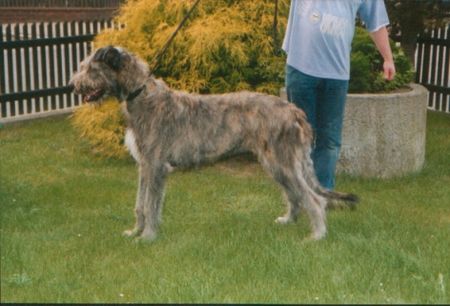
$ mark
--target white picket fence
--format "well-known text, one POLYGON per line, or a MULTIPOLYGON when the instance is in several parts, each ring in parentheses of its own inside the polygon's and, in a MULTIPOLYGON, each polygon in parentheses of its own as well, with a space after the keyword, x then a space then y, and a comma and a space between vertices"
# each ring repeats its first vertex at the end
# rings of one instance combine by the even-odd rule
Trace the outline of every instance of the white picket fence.
POLYGON ((81 101, 79 97, 71 93, 67 85, 71 75, 79 68, 80 61, 91 51, 93 37, 103 29, 117 26, 110 21, 94 21, 27 23, 0 25, 2 36, 0 44, 0 122, 5 122, 21 120, 69 112, 80 105, 81 101))
POLYGON ((429 109, 450 113, 450 23, 444 27, 430 30, 419 36, 416 51, 416 82, 425 86, 429 91, 429 101, 428 105, 429 109))

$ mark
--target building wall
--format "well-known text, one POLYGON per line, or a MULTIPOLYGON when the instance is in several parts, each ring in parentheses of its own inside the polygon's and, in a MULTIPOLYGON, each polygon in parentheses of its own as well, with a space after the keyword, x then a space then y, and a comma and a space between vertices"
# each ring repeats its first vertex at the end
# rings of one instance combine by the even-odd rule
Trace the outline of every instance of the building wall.
POLYGON ((52 21, 61 21, 84 20, 98 20, 109 19, 116 13, 118 8, 40 8, 26 8, 14 7, 10 8, 0 7, 0 17, 1 23, 14 23, 52 21))

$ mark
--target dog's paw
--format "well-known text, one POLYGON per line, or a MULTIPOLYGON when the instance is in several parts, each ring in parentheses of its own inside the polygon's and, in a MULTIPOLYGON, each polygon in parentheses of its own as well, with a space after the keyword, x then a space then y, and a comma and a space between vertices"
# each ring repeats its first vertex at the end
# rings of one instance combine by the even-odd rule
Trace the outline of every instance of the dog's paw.
POLYGON ((295 222, 294 221, 291 217, 287 216, 281 216, 283 217, 279 217, 274 221, 278 224, 282 224, 283 225, 291 223, 295 222))
POLYGON ((302 240, 305 242, 317 241, 323 239, 326 235, 326 231, 320 231, 318 232, 314 232, 309 235, 305 238, 302 240))
POLYGON ((126 230, 121 234, 125 237, 129 238, 133 238, 139 235, 139 231, 136 229, 132 229, 134 230, 126 230))
POLYGON ((145 232, 143 233, 135 239, 135 242, 138 243, 151 243, 156 240, 157 236, 157 234, 153 232, 145 233, 145 232))

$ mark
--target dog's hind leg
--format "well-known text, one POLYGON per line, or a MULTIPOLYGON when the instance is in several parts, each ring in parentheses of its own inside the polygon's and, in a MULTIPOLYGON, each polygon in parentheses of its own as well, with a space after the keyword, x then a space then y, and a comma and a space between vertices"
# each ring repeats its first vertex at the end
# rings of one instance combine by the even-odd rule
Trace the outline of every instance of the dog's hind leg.
POLYGON ((300 192, 302 200, 301 202, 310 219, 312 232, 309 239, 315 240, 323 238, 326 233, 326 211, 327 199, 317 192, 313 183, 319 184, 315 178, 314 170, 312 164, 312 162, 309 157, 309 150, 308 150, 302 154, 296 154, 296 156, 304 156, 300 159, 294 159, 294 164, 292 170, 296 179, 297 189, 300 192))
POLYGON ((284 193, 286 197, 287 211, 285 215, 278 218, 274 221, 280 224, 287 224, 296 221, 297 217, 300 212, 300 202, 301 198, 296 189, 293 181, 295 178, 291 172, 289 176, 289 170, 283 168, 279 163, 274 160, 273 154, 267 150, 263 156, 262 153, 259 157, 260 162, 264 169, 280 184, 283 189, 284 193))
POLYGON ((326 233, 325 212, 326 201, 323 197, 319 195, 312 189, 310 187, 301 173, 297 173, 297 170, 295 166, 289 167, 282 167, 278 161, 268 159, 266 154, 266 158, 262 158, 260 159, 263 166, 274 178, 281 186, 285 192, 288 198, 288 209, 285 215, 276 219, 277 223, 285 224, 295 221, 300 211, 301 205, 307 213, 311 223, 312 234, 311 234, 310 238, 316 240, 324 237, 326 233))
POLYGON ((286 199, 287 205, 287 211, 285 215, 279 217, 274 221, 277 223, 282 224, 286 224, 294 222, 296 222, 301 208, 299 204, 300 204, 300 200, 298 196, 293 193, 292 191, 284 189, 284 192, 286 196, 287 200, 286 199))
POLYGON ((326 233, 326 214, 325 210, 326 206, 326 199, 320 195, 315 192, 308 184, 302 174, 298 174, 298 187, 302 197, 302 205, 307 213, 310 219, 311 227, 312 232, 309 238, 313 240, 317 240, 323 238, 326 233))
POLYGON ((319 195, 313 190, 310 187, 302 175, 294 172, 295 170, 284 176, 289 181, 285 181, 281 184, 288 196, 290 205, 285 216, 279 217, 276 221, 282 224, 295 221, 301 206, 305 210, 310 220, 312 233, 311 233, 310 238, 314 240, 320 239, 326 235, 326 225, 325 221, 326 217, 325 211, 326 203, 326 199, 319 195))

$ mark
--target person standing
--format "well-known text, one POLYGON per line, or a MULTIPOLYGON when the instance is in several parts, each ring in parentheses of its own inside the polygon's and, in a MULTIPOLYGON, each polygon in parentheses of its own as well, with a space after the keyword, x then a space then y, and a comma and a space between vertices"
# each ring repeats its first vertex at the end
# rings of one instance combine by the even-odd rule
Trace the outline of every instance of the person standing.
POLYGON ((384 61, 384 78, 391 81, 395 75, 395 67, 386 26, 390 23, 383 0, 291 0, 289 18, 282 48, 287 53, 286 76, 286 88, 288 99, 305 112, 315 134, 314 148, 311 155, 318 180, 325 188, 332 190, 335 186, 335 171, 341 147, 341 139, 344 111, 350 75, 350 61, 351 45, 355 30, 357 15, 363 21, 384 61))

